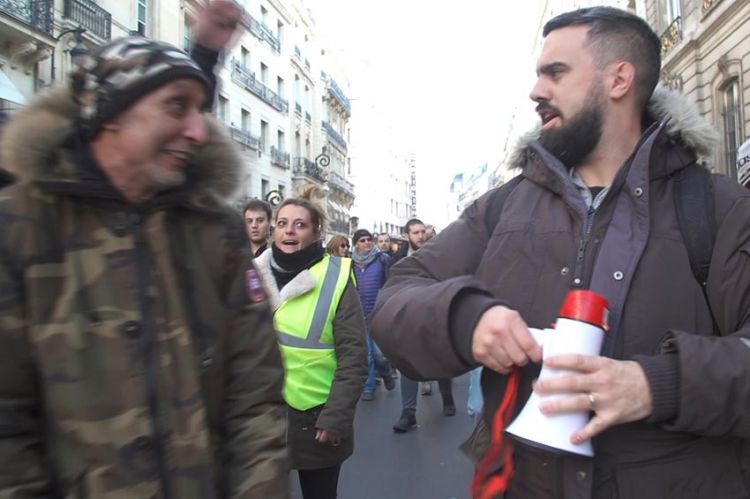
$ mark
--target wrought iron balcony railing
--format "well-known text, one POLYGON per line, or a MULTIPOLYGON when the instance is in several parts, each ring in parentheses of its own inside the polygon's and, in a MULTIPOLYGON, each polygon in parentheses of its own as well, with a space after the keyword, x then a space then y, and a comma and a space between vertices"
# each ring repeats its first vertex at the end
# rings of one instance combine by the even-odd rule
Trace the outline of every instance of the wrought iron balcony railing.
POLYGON ((53 16, 54 0, 0 0, 0 11, 33 27, 51 35, 53 32, 53 16))
POLYGON ((331 94, 339 103, 346 111, 347 115, 351 115, 351 105, 349 100, 343 92, 339 87, 334 79, 330 77, 327 88, 331 94))
POLYGON ((249 131, 239 128, 235 127, 231 127, 230 130, 232 138, 243 146, 256 150, 260 149, 261 145, 261 141, 259 137, 253 136, 249 131))
POLYGON ((245 10, 244 12, 241 21, 244 27, 260 40, 268 43, 277 53, 280 52, 280 39, 275 35, 273 33, 269 27, 262 22, 257 20, 245 10))
POLYGON ((333 171, 329 177, 329 185, 342 191, 353 198, 355 194, 354 189, 354 185, 346 179, 340 175, 334 172, 333 171))
POLYGON ((233 58, 232 73, 232 80, 243 86, 248 90, 262 99, 277 110, 283 113, 288 112, 288 102, 272 90, 256 79, 255 74, 237 60, 233 58))
POLYGON ((349 222, 342 221, 338 220, 333 220, 329 222, 329 230, 334 233, 341 234, 349 237, 350 231, 350 226, 349 222))
POLYGON ((111 28, 112 18, 111 13, 101 7, 91 0, 65 0, 64 5, 64 16, 74 21, 92 33, 101 38, 107 40, 111 39, 111 28))
POLYGON ((682 21, 681 17, 676 17, 660 37, 661 43, 661 52, 662 56, 668 54, 682 39, 682 21))
POLYGON ((711 9, 712 7, 720 2, 720 0, 703 0, 703 4, 702 9, 704 13, 711 9))
POLYGON ((344 139, 333 127, 328 121, 322 121, 322 127, 325 131, 330 141, 345 153, 348 151, 348 144, 344 139))
POLYGON ((294 160, 294 165, 293 172, 295 176, 305 175, 320 182, 327 182, 327 176, 325 170, 309 159, 302 157, 296 157, 294 160))
POLYGON ((271 163, 282 168, 286 169, 290 168, 290 154, 279 149, 272 145, 271 150, 271 163))

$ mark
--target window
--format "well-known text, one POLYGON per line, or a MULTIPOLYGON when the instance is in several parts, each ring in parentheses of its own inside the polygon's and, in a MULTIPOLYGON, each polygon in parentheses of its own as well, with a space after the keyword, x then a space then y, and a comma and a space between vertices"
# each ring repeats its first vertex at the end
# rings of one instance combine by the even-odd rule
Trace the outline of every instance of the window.
POLYGON ((268 146, 268 123, 262 120, 261 121, 261 150, 266 151, 268 146))
POLYGON ((228 116, 229 112, 228 108, 229 104, 228 99, 222 96, 219 96, 218 111, 218 116, 219 120, 223 123, 228 123, 228 116))
POLYGON ((250 53, 244 46, 242 47, 241 48, 241 53, 240 62, 242 66, 249 69, 250 65, 250 53))
POLYGON ((245 109, 242 109, 241 114, 241 129, 246 132, 250 132, 251 122, 251 116, 249 111, 245 109))
POLYGON ((295 103, 301 103, 301 81, 299 75, 295 74, 294 85, 294 95, 295 103))
POLYGON ((277 142, 276 146, 278 150, 282 152, 286 150, 285 145, 285 134, 282 130, 278 130, 277 133, 277 142))
POLYGON ((183 49, 188 52, 191 50, 192 44, 192 30, 190 21, 188 16, 185 16, 183 22, 183 49))
POLYGON ((264 201, 270 190, 270 183, 267 179, 262 179, 261 182, 261 196, 264 201))
POLYGON ((301 157, 301 137, 299 132, 295 132, 294 141, 294 149, 295 157, 301 157))
POLYGON ((327 122, 329 121, 329 115, 328 106, 326 105, 325 98, 322 98, 321 105, 322 117, 322 121, 327 122))
POLYGON ((738 80, 735 78, 723 87, 722 92, 722 111, 725 153, 725 162, 728 174, 737 179, 736 164, 737 151, 742 141, 740 92, 738 80))
POLYGON ((278 191, 282 200, 285 198, 286 189, 284 184, 278 184, 278 191))
POLYGON ((281 21, 277 21, 277 36, 279 40, 279 44, 281 45, 283 44, 284 32, 284 25, 281 21))
POLYGON ((267 85, 268 81, 268 68, 266 64, 262 63, 260 65, 260 70, 261 82, 265 85, 267 85))
POLYGON ((262 6, 261 7, 261 18, 262 22, 266 25, 268 25, 268 10, 262 6))
POLYGON ((681 16, 681 0, 659 0, 658 5, 659 26, 660 32, 666 30, 675 19, 681 16))
POLYGON ((310 99, 310 91, 309 87, 305 84, 304 91, 304 101, 303 103, 305 111, 310 111, 311 106, 309 105, 311 104, 310 99))
POLYGON ((136 23, 136 32, 142 36, 147 36, 147 0, 137 0, 136 23))
POLYGON ((285 94, 285 83, 282 77, 277 77, 277 93, 280 97, 284 98, 285 94))

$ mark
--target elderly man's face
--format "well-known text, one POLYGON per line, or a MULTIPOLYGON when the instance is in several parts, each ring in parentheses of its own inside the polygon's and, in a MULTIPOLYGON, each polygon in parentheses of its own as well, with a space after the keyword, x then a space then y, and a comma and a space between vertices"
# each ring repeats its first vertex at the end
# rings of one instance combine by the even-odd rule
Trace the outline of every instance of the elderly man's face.
POLYGON ((185 78, 166 84, 140 98, 129 108, 103 127, 103 133, 107 135, 106 148, 102 151, 104 155, 116 159, 121 168, 107 173, 111 176, 121 176, 126 178, 120 180, 127 183, 127 179, 136 178, 151 190, 156 192, 180 185, 186 180, 185 168, 197 150, 206 140, 206 127, 202 114, 201 107, 206 97, 204 86, 196 80, 185 78))

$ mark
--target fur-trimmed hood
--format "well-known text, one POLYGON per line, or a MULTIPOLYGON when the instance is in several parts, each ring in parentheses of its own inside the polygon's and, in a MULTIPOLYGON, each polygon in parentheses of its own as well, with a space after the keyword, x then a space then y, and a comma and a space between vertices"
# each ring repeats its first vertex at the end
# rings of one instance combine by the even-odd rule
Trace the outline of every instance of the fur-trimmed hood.
MULTIPOLYGON (((20 113, 10 121, 4 131, 0 148, 1 164, 21 182, 36 180, 75 180, 76 167, 70 161, 63 146, 73 134, 78 108, 67 87, 61 86, 43 91, 20 113)), ((207 141, 185 167, 191 188, 191 198, 204 200, 209 199, 222 204, 232 197, 238 188, 243 167, 240 155, 221 125, 210 116, 206 116, 207 132, 207 141)))
POLYGON ((279 290, 271 269, 272 249, 268 248, 259 256, 253 260, 253 262, 259 273, 269 299, 272 310, 277 310, 283 302, 303 294, 315 288, 317 282, 310 271, 306 269, 298 273, 283 289, 279 290))
MULTIPOLYGON (((701 116, 695 104, 682 94, 659 86, 655 90, 651 97, 647 106, 646 117, 648 122, 666 123, 665 131, 670 139, 692 151, 699 160, 704 160, 711 156, 719 138, 719 134, 710 122, 701 116)), ((517 146, 512 155, 508 164, 508 169, 522 169, 527 163, 531 143, 539 139, 541 131, 540 125, 519 138, 517 146)))

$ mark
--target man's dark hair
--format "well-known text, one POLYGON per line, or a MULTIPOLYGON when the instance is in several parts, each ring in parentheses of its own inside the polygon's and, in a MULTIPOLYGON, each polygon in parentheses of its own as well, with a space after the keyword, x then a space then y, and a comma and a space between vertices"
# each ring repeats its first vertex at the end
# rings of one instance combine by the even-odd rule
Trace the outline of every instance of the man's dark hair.
POLYGON ((407 234, 411 233, 410 232, 411 227, 415 225, 424 225, 424 223, 420 220, 416 218, 411 218, 413 219, 408 220, 404 228, 404 232, 407 234))
POLYGON ((258 199, 252 199, 246 203, 243 209, 243 215, 248 211, 265 211, 267 215, 269 222, 272 217, 272 209, 270 204, 262 200, 258 199))
POLYGON ((586 44, 592 51, 595 65, 600 69, 613 62, 624 60, 634 65, 636 72, 634 85, 637 103, 644 108, 658 82, 661 64, 661 46, 660 39, 643 19, 626 11, 610 7, 591 7, 569 12, 556 16, 545 24, 542 32, 545 37, 554 30, 570 26, 589 25, 586 44))

